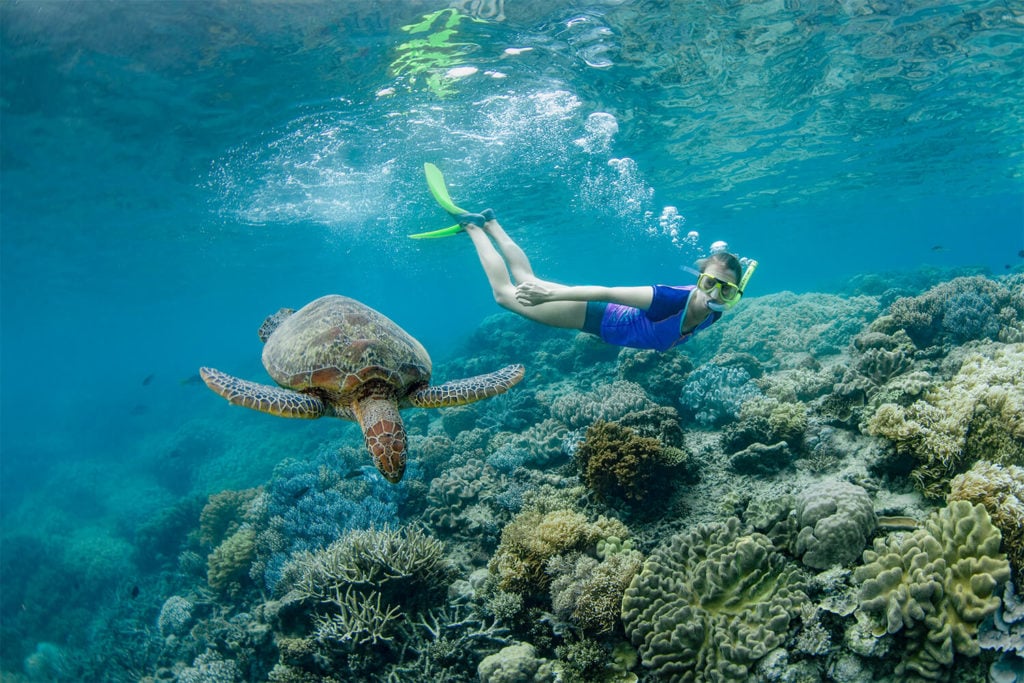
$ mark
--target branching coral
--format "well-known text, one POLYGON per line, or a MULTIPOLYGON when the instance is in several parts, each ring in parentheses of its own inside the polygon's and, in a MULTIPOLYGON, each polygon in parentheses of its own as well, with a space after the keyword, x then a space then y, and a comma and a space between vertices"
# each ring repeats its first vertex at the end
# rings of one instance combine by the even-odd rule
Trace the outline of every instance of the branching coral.
POLYGON ((1000 605, 997 588, 1009 578, 1009 562, 999 550, 1001 536, 982 504, 974 506, 965 501, 955 501, 931 516, 920 529, 908 534, 883 537, 875 540, 873 550, 864 551, 864 565, 855 569, 854 578, 860 585, 860 608, 870 619, 877 637, 904 632, 906 646, 896 672, 904 680, 940 680, 953 661, 955 652, 974 657, 980 651, 976 637, 979 624, 1000 605))
POLYGON ((881 405, 867 423, 868 433, 885 437, 894 443, 897 452, 913 456, 919 463, 912 476, 920 490, 929 497, 938 498, 945 494, 949 479, 981 458, 1006 465, 1024 461, 1024 344, 1008 345, 990 344, 969 356, 951 380, 934 388, 907 408, 889 403, 881 405))
POLYGON ((285 568, 283 581, 302 599, 314 602, 315 638, 326 645, 350 647, 357 644, 392 640, 394 624, 402 618, 428 608, 447 586, 453 570, 445 555, 442 542, 415 527, 407 527, 400 530, 389 529, 353 530, 323 550, 298 552, 285 568))
POLYGON ((249 569, 256 556, 256 532, 252 527, 243 526, 214 549, 208 558, 208 582, 211 588, 232 595, 236 594, 249 584, 249 569))
POLYGON ((622 604, 622 618, 627 634, 640 653, 642 663, 660 682, 748 680, 753 664, 784 641, 791 620, 799 614, 800 606, 806 601, 796 568, 781 555, 766 536, 756 533, 743 536, 739 520, 732 518, 726 522, 699 525, 689 532, 675 536, 651 555, 625 593, 622 604))
POLYGON ((1024 593, 1024 468, 1012 465, 1004 467, 985 461, 979 461, 967 472, 953 478, 946 501, 962 500, 983 505, 988 512, 994 525, 1001 530, 1003 547, 1014 570, 1014 577, 1019 589, 1024 593))
POLYGON ((554 556, 549 562, 546 570, 553 578, 551 584, 552 607, 556 616, 564 621, 570 622, 592 633, 611 633, 618 623, 623 593, 641 567, 644 557, 639 551, 628 550, 621 552, 609 553, 600 561, 581 553, 554 556))

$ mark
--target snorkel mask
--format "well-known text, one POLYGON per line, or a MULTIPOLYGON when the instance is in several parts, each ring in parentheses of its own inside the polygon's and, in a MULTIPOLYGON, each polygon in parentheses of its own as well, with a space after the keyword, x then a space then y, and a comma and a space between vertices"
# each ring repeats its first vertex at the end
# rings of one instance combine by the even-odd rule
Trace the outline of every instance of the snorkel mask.
POLYGON ((707 305, 709 309, 715 312, 721 313, 735 306, 740 300, 752 275, 759 263, 755 260, 750 260, 747 264, 740 282, 736 286, 736 291, 728 299, 723 288, 723 284, 730 284, 719 281, 715 278, 702 273, 698 273, 698 286, 704 291, 709 293, 717 287, 723 300, 722 302, 711 300, 707 301, 707 305), (709 279, 713 282, 710 287, 705 286, 701 280, 705 278, 709 279))

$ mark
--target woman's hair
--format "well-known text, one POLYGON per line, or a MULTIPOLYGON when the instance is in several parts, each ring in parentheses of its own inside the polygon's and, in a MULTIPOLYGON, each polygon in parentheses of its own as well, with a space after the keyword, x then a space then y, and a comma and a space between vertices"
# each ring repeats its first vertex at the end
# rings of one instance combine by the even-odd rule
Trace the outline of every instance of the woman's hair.
POLYGON ((701 273, 705 272, 706 268, 713 263, 723 267, 731 272, 734 276, 738 284, 742 275, 742 267, 737 257, 730 253, 724 251, 715 253, 710 256, 697 261, 697 265, 701 273))

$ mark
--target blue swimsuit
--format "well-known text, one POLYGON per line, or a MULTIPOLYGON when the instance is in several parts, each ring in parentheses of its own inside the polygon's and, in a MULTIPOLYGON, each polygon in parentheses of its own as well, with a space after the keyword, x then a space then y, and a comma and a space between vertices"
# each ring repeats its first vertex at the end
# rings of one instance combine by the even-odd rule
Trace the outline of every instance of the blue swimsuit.
POLYGON ((713 312, 691 332, 683 334, 682 327, 689 299, 696 286, 691 285, 679 287, 660 285, 653 285, 654 292, 651 306, 646 310, 613 303, 589 302, 583 331, 598 335, 601 339, 610 344, 634 348, 666 351, 678 344, 686 342, 697 332, 707 328, 723 315, 719 312, 713 312))

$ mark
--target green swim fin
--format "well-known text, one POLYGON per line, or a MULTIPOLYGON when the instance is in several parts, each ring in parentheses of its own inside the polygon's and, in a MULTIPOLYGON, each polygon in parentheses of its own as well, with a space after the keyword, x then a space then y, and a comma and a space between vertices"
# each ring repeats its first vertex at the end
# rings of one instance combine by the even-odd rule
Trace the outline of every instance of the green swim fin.
POLYGON ((457 234, 463 230, 462 225, 453 225, 448 227, 436 230, 407 235, 413 239, 428 239, 445 237, 457 234))
POLYGON ((424 166, 426 181, 429 189, 436 202, 448 213, 453 216, 458 217, 468 212, 456 206, 450 196, 445 184, 444 176, 438 167, 432 163, 426 162, 424 166))

